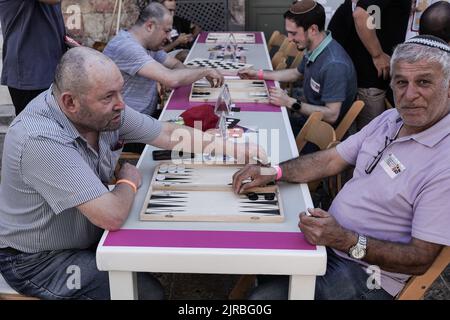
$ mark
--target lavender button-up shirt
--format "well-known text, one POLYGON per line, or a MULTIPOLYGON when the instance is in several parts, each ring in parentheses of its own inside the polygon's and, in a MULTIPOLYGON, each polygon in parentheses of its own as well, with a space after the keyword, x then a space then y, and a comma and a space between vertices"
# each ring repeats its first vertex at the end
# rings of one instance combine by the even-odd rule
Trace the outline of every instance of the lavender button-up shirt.
MULTIPOLYGON (((409 243, 413 237, 424 241, 446 245, 450 245, 450 212, 447 204, 450 197, 450 115, 446 116, 433 126, 423 132, 394 140, 384 151, 380 161, 369 175, 364 171, 388 140, 394 137, 403 123, 396 109, 385 112, 374 120, 362 130, 337 146, 337 151, 344 160, 355 166, 353 178, 347 183, 334 200, 329 211, 343 227, 377 239, 401 243, 409 243)), ((381 271, 381 287, 394 296, 401 290, 409 275, 381 271)), ((349 259, 346 253, 335 251, 340 255, 349 259)), ((357 261, 366 267, 365 262, 357 261)))

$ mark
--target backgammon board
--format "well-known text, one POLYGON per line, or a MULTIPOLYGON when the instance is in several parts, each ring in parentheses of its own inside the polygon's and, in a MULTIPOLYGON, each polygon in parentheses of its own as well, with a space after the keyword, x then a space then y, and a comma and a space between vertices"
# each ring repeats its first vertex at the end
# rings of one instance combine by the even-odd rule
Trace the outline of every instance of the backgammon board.
MULTIPOLYGON (((225 79, 225 82, 228 86, 231 97, 232 103, 241 102, 269 103, 269 93, 266 84, 264 80, 243 80, 225 79)), ((212 88, 209 82, 205 80, 200 80, 193 83, 192 86, 189 101, 194 102, 216 102, 223 88, 212 88)))
POLYGON ((235 222, 280 222, 284 220, 284 215, 280 199, 279 189, 276 185, 254 188, 245 194, 237 195, 233 193, 231 184, 233 174, 239 170, 242 166, 232 165, 179 164, 168 162, 163 162, 156 167, 140 216, 140 220, 159 221, 212 221, 235 222))
POLYGON ((209 32, 205 42, 208 43, 226 43, 230 41, 231 36, 232 36, 234 37, 233 42, 235 39, 235 43, 240 44, 254 44, 255 42, 255 34, 253 33, 239 33, 219 32, 209 32))
POLYGON ((228 61, 217 59, 209 59, 197 58, 184 63, 187 66, 193 67, 197 67, 210 68, 215 69, 224 75, 232 76, 236 76, 239 70, 249 68, 253 65, 239 62, 228 61))

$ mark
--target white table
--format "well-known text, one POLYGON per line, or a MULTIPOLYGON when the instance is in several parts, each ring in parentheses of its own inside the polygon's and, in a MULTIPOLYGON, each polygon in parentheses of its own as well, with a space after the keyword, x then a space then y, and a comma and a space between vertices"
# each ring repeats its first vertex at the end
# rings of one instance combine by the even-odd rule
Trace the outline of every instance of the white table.
MULTIPOLYGON (((152 160, 151 153, 155 148, 147 146, 138 163, 143 179, 143 183, 138 192, 129 217, 121 229, 115 232, 105 231, 97 249, 97 265, 99 269, 109 272, 111 299, 137 299, 136 272, 189 273, 224 274, 259 274, 290 275, 289 299, 314 299, 315 281, 316 276, 326 274, 326 249, 321 246, 311 246, 304 239, 298 228, 298 213, 314 206, 306 184, 280 184, 281 199, 285 214, 285 220, 280 223, 238 223, 216 222, 169 222, 139 221, 139 215, 156 163, 152 160)), ((298 155, 285 108, 279 109, 268 106, 257 107, 244 105, 241 111, 232 116, 241 120, 240 124, 257 126, 260 130, 267 129, 269 140, 268 153, 276 153, 281 162, 298 155), (271 141, 271 132, 275 138, 271 141)), ((165 120, 175 118, 183 111, 173 100, 186 98, 187 90, 182 88, 173 93, 161 117, 165 120)), ((264 43, 255 45, 261 50, 267 51, 264 43)), ((271 68, 259 61, 263 68, 271 68)), ((215 205, 209 204, 205 198, 205 205, 215 205)))

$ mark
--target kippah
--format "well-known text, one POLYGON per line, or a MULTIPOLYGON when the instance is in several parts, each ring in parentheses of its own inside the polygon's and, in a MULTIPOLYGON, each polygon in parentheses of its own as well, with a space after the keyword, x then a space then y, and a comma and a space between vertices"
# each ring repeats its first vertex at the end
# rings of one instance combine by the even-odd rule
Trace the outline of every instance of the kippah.
POLYGON ((289 11, 293 14, 303 14, 308 12, 312 10, 316 7, 317 3, 315 1, 311 0, 300 0, 298 1, 293 3, 290 8, 289 11))
POLYGON ((448 44, 443 40, 437 37, 430 35, 418 35, 405 41, 405 44, 417 44, 427 46, 434 48, 437 48, 444 51, 448 53, 450 53, 450 48, 448 44))

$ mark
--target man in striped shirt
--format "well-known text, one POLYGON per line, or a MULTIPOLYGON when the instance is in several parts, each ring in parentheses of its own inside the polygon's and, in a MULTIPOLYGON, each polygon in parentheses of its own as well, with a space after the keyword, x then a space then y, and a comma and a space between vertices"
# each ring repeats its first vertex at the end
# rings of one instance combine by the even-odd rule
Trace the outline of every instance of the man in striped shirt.
MULTIPOLYGON (((62 58, 57 68, 53 86, 33 100, 11 125, 5 139, 0 192, 0 271, 10 286, 20 293, 45 299, 109 299, 108 273, 97 270, 95 259, 95 249, 103 230, 118 230, 128 217, 141 178, 137 168, 128 164, 123 165, 117 176, 119 182, 111 192, 106 186, 113 176, 123 144, 130 142, 142 142, 166 149, 178 148, 179 140, 171 141, 171 134, 178 129, 184 129, 194 138, 194 129, 161 122, 138 112, 124 104, 121 94, 123 79, 119 70, 111 59, 94 50, 80 47, 69 50, 62 58), (73 269, 79 274, 78 282, 73 282, 73 269)), ((158 299, 164 297, 160 283, 148 274, 139 274, 141 298, 158 299)), ((216 150, 246 152, 248 158, 256 154, 257 148, 218 141, 216 150)), ((199 132, 195 135, 205 138, 201 144, 188 142, 198 149, 190 150, 199 154, 210 143, 203 133, 199 132)))

